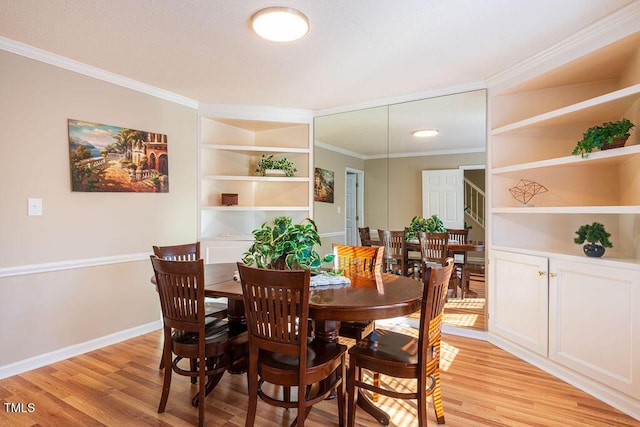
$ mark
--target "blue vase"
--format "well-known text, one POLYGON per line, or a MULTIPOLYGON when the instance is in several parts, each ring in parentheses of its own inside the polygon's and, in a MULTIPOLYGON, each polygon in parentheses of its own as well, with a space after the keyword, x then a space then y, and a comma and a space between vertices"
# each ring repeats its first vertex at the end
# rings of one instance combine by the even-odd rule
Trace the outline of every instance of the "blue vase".
POLYGON ((605 248, 603 246, 595 244, 587 244, 583 246, 583 250, 585 254, 589 257, 601 257, 603 256, 605 252, 605 248))

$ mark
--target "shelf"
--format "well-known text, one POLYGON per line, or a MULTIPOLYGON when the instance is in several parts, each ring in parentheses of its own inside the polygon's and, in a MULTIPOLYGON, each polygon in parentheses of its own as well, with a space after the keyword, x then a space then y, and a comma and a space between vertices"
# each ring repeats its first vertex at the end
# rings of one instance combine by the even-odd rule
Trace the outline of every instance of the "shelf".
POLYGON ((310 153, 311 150, 307 148, 298 148, 266 146, 229 145, 227 144, 210 144, 204 143, 199 146, 204 149, 213 150, 220 150, 237 152, 248 153, 297 153, 310 153))
POLYGON ((277 177, 255 176, 226 175, 202 175, 201 178, 208 180, 233 181, 244 181, 267 182, 309 182, 310 178, 308 177, 277 177))
POLYGON ((618 162, 629 156, 640 154, 640 145, 633 145, 620 148, 594 152, 589 154, 587 158, 583 158, 579 155, 573 155, 545 160, 518 164, 509 166, 499 167, 492 169, 491 173, 495 175, 549 167, 584 165, 588 163, 592 166, 618 162))
POLYGON ((635 215, 640 214, 640 206, 621 206, 580 206, 544 207, 523 207, 499 207, 491 209, 493 213, 520 214, 568 214, 572 215, 579 214, 608 214, 635 215))
POLYGON ((640 261, 632 258, 624 257, 617 257, 611 254, 608 250, 602 258, 590 258, 583 254, 580 245, 576 244, 572 253, 562 252, 564 251, 544 250, 528 249, 520 247, 499 245, 492 245, 489 251, 500 251, 518 253, 528 255, 548 257, 552 257, 557 259, 561 259, 593 263, 595 265, 606 265, 628 269, 635 269, 640 271, 640 261))
POLYGON ((243 211, 247 212, 276 211, 309 211, 311 207, 307 206, 214 206, 202 205, 200 210, 207 211, 223 211, 236 212, 243 211))
POLYGON ((507 125, 492 130, 492 135, 501 135, 509 132, 536 127, 546 127, 572 123, 587 122, 599 123, 610 120, 621 118, 622 114, 632 106, 638 99, 640 95, 640 83, 635 85, 600 96, 581 102, 532 117, 507 125))

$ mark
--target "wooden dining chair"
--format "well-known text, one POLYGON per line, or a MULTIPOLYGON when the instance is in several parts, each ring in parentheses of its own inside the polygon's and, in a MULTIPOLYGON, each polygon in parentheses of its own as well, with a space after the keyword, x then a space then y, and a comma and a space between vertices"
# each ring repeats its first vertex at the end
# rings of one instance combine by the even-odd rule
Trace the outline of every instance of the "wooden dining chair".
POLYGON ((362 389, 400 399, 417 399, 418 417, 418 426, 427 427, 427 397, 431 395, 438 425, 445 423, 439 369, 441 349, 441 325, 448 284, 454 266, 453 259, 449 257, 443 266, 428 267, 423 274, 424 285, 419 328, 417 337, 378 328, 349 349, 348 396, 348 426, 353 427, 355 423, 356 402, 358 397, 355 388, 362 389), (414 378, 417 383, 415 392, 405 392, 385 386, 383 381, 381 385, 370 384, 362 375, 362 369, 397 378, 414 378))
POLYGON ((408 271, 406 261, 407 250, 406 249, 406 240, 404 231, 400 231, 378 230, 380 244, 384 246, 384 266, 385 272, 408 276, 408 271))
POLYGON ((249 335, 249 354, 248 375, 249 401, 245 426, 254 426, 258 397, 270 405, 286 408, 297 408, 297 418, 293 424, 303 427, 307 416, 313 405, 324 400, 333 392, 337 393, 338 415, 340 426, 345 426, 345 362, 346 346, 337 343, 308 338, 309 298, 310 270, 277 270, 257 269, 238 262, 238 269, 241 281, 249 335), (262 388, 265 383, 283 387, 283 398, 262 388), (291 401, 290 387, 297 387, 297 401, 291 401))
MULTIPOLYGON (((467 265, 467 251, 462 251, 460 252, 453 252, 454 264, 455 262, 453 275, 455 280, 459 281, 461 289, 461 295, 463 295, 462 288, 464 286, 463 281, 463 269, 465 265, 467 265)), ((449 243, 466 244, 469 242, 469 235, 470 229, 447 229, 449 236, 449 243)))
MULTIPOLYGON (((382 267, 384 255, 384 247, 380 246, 368 246, 370 247, 333 244, 334 266, 335 271, 341 270, 348 274, 354 274, 358 272, 378 272, 382 271, 382 267)), ((373 321, 349 321, 340 323, 339 336, 359 340, 374 330, 375 325, 373 321)))
MULTIPOLYGON (((449 239, 448 232, 420 232, 419 230, 418 235, 420 245, 422 261, 422 271, 431 266, 441 266, 445 264, 449 257, 448 250, 448 245, 449 239)), ((456 277, 452 274, 449 286, 453 291, 453 295, 457 298, 457 282, 456 277)))
POLYGON ((190 261, 178 261, 164 260, 152 255, 151 259, 156 280, 162 313, 164 337, 163 357, 165 366, 161 398, 158 409, 158 414, 165 411, 170 389, 173 372, 182 375, 197 379, 198 391, 192 402, 199 410, 199 425, 204 426, 204 396, 218 383, 227 367, 237 361, 237 357, 245 352, 248 339, 247 332, 232 332, 226 319, 205 317, 204 263, 202 259, 190 261), (189 368, 182 367, 180 362, 184 359, 194 361, 189 368))
MULTIPOLYGON (((179 261, 191 261, 200 259, 200 242, 165 246, 153 246, 154 255, 159 258, 166 260, 179 261)), ((215 299, 205 298, 205 315, 210 317, 223 318, 227 318, 227 302, 217 298, 215 299)), ((164 369, 164 354, 161 358, 159 369, 164 369)), ((192 378, 192 382, 195 382, 195 378, 192 378)))
POLYGON ((358 228, 360 240, 361 242, 361 246, 371 246, 371 242, 370 227, 366 227, 358 228))

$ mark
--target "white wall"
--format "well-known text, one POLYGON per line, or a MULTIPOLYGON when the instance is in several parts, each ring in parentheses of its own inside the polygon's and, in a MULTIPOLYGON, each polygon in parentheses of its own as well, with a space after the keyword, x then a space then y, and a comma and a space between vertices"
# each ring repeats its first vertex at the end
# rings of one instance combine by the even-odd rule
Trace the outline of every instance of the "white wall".
POLYGON ((0 51, 0 204, 0 340, 3 350, 0 354, 0 377, 87 347, 92 340, 108 339, 115 340, 159 326, 160 313, 156 292, 148 282, 152 272, 148 258, 153 244, 167 244, 194 241, 197 237, 197 110, 7 52, 0 51), (162 194, 146 193, 84 193, 71 191, 69 166, 67 120, 71 118, 167 134, 168 141, 170 192, 162 194), (27 199, 31 197, 43 199, 44 216, 27 217, 27 199))

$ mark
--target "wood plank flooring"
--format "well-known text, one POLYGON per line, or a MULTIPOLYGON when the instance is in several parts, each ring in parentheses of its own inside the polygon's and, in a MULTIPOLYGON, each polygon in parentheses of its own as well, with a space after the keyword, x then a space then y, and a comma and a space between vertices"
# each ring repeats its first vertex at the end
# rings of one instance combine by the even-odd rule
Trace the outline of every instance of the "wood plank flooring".
MULTIPOLYGON (((196 389, 187 378, 174 375, 166 413, 156 414, 161 391, 162 372, 157 368, 161 351, 161 335, 158 331, 19 375, 0 380, 0 426, 183 426, 197 424, 197 409, 189 404, 196 389), (24 413, 8 412, 5 404, 25 404, 24 413), (30 413, 26 409, 27 402, 35 404, 35 411, 30 413)), ((640 426, 639 422, 486 342, 452 336, 444 336, 442 378, 446 425, 467 427, 480 426, 576 426, 640 426)), ((218 387, 206 400, 206 426, 244 426, 247 402, 246 376, 225 374, 218 387)), ((392 415, 391 426, 415 426, 415 404, 381 397, 378 404, 392 415)), ((284 411, 259 401, 257 426, 287 426, 294 419, 295 411, 284 411)), ((337 426, 336 401, 325 401, 314 407, 309 416, 307 426, 337 426)), ((356 422, 360 426, 372 427, 380 425, 359 409, 356 422)), ((431 406, 428 418, 431 425, 436 425, 431 406)))

